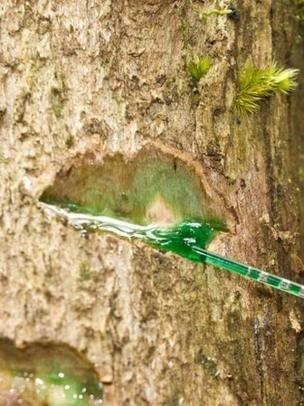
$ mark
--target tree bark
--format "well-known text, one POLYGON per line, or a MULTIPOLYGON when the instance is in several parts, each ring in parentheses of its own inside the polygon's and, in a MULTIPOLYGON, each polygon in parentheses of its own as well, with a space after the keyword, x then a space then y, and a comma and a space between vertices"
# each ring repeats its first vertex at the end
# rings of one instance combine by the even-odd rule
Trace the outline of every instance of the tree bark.
MULTIPOLYGON (((109 235, 84 238, 76 231, 56 220, 49 221, 36 202, 64 165, 77 155, 91 152, 105 155, 120 152, 125 158, 134 157, 147 144, 178 157, 195 169, 203 187, 214 200, 210 204, 228 220, 229 231, 215 240, 209 249, 299 282, 303 281, 303 244, 300 238, 303 228, 303 187, 297 184, 303 151, 301 136, 303 132, 303 72, 297 93, 291 97, 277 96, 263 102, 261 109, 253 116, 238 118, 233 108, 238 72, 248 60, 261 67, 275 59, 288 66, 304 68, 303 44, 296 45, 297 28, 293 18, 293 7, 283 2, 245 0, 239 3, 240 21, 233 21, 224 16, 211 16, 200 22, 194 8, 213 8, 213 2, 154 0, 90 0, 68 1, 48 0, 29 1, 3 0, 0 6, 0 97, 0 212, 1 216, 0 241, 0 334, 20 347, 35 343, 59 343, 72 347, 93 363, 105 388, 105 404, 138 405, 295 405, 304 400, 302 393, 304 376, 303 305, 300 300, 259 286, 210 267, 197 266, 172 254, 161 253, 141 243, 125 241, 109 235), (185 68, 185 57, 209 54, 215 63, 196 91, 192 86, 185 68), (92 276, 88 280, 81 277, 84 269, 92 276)), ((218 1, 219 9, 229 5, 228 1, 218 1)))

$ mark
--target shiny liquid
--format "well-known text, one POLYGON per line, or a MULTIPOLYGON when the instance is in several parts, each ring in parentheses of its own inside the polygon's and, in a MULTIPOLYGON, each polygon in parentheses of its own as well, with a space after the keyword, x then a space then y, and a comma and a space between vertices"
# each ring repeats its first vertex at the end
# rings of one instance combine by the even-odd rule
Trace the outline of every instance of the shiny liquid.
POLYGON ((249 266, 206 250, 208 245, 219 231, 223 230, 223 224, 215 221, 195 221, 187 220, 173 227, 165 228, 161 228, 153 225, 147 226, 138 225, 104 216, 96 216, 88 214, 77 213, 52 205, 41 203, 42 207, 49 212, 67 220, 72 225, 83 232, 94 231, 109 231, 120 236, 128 238, 136 238, 141 239, 156 248, 175 253, 189 260, 199 263, 208 264, 228 271, 254 281, 259 282, 288 293, 298 297, 304 298, 304 286, 286 279, 249 266))

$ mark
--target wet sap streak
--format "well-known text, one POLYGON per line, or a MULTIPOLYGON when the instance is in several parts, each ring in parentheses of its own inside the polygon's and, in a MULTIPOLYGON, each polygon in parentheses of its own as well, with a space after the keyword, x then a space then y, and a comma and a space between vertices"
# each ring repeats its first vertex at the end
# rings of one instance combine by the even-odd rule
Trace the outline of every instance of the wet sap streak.
POLYGON ((122 237, 131 239, 135 238, 143 240, 156 248, 175 253, 194 262, 208 264, 228 271, 254 281, 259 282, 298 297, 304 298, 304 286, 280 277, 235 261, 211 252, 207 251, 206 248, 219 231, 223 231, 223 224, 214 220, 196 221, 185 221, 171 228, 161 228, 153 225, 147 226, 138 225, 104 216, 96 216, 72 212, 62 208, 52 205, 41 203, 42 207, 49 212, 66 220, 76 228, 83 232, 94 231, 109 231, 122 237))

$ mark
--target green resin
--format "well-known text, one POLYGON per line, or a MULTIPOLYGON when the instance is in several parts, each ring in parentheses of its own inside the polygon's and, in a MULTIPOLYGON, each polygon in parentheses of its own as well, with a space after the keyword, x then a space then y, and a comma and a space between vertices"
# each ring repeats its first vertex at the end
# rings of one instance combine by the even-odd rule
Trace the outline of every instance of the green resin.
POLYGON ((66 347, 56 346, 51 346, 33 345, 23 350, 16 348, 9 340, 0 340, 0 404, 15 404, 61 406, 96 406, 102 404, 103 395, 103 391, 97 375, 92 365, 72 350, 66 347))
POLYGON ((67 220, 70 224, 84 232, 91 231, 103 232, 104 231, 109 231, 126 238, 135 238, 143 240, 153 246, 162 250, 173 252, 189 260, 199 263, 208 264, 223 269, 251 280, 256 281, 299 297, 304 298, 304 287, 301 285, 280 277, 235 261, 206 250, 208 245, 219 231, 224 231, 224 226, 221 222, 212 220, 194 221, 189 220, 168 228, 162 228, 153 225, 147 226, 142 226, 104 216, 95 216, 72 212, 56 206, 42 203, 42 205, 47 211, 67 220))
POLYGON ((173 252, 194 262, 209 264, 300 297, 304 297, 302 286, 284 279, 226 258, 206 250, 208 245, 218 232, 227 230, 224 223, 213 219, 221 217, 221 212, 213 208, 221 206, 210 201, 202 186, 199 176, 182 160, 149 146, 138 153, 134 159, 127 160, 120 154, 105 157, 102 161, 90 155, 76 159, 70 167, 58 173, 52 186, 47 189, 41 197, 42 205, 49 211, 67 220, 70 224, 84 232, 92 231, 99 232, 108 231, 126 238, 138 238, 158 249, 173 252), (171 224, 165 228, 155 224, 171 224))

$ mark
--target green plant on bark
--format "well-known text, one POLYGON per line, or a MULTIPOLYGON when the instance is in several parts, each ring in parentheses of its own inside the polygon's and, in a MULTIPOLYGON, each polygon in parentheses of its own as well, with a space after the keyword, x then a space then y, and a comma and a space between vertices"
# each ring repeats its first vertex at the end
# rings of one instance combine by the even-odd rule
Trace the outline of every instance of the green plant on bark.
POLYGON ((276 93, 287 94, 293 90, 294 90, 297 85, 296 80, 299 70, 290 68, 286 69, 280 66, 276 62, 272 62, 269 66, 261 68, 257 68, 252 65, 248 64, 243 68, 239 75, 237 95, 234 102, 236 110, 240 113, 252 113, 258 110, 260 102, 265 98, 269 97, 276 93))
POLYGON ((188 72, 191 77, 193 81, 198 82, 201 78, 207 74, 210 69, 212 65, 212 58, 209 56, 205 56, 201 57, 197 57, 188 63, 187 68, 188 72))

